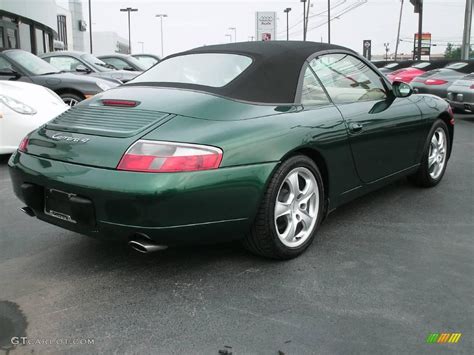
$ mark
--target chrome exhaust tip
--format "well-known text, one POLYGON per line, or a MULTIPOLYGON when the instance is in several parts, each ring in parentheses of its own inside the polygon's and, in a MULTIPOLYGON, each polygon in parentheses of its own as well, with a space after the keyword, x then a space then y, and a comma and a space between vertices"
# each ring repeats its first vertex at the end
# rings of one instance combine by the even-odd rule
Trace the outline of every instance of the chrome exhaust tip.
POLYGON ((128 243, 128 245, 133 249, 138 252, 146 254, 167 249, 168 247, 166 246, 157 244, 151 240, 148 236, 141 234, 136 234, 128 243))
POLYGON ((35 213, 30 207, 26 206, 19 209, 26 214, 31 217, 35 217, 35 213))

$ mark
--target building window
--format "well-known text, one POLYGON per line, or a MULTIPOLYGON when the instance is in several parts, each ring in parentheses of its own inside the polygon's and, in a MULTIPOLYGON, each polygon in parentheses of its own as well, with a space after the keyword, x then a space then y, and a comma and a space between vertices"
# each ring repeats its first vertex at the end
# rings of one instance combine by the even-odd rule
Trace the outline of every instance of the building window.
POLYGON ((64 43, 64 50, 68 50, 67 37, 67 33, 66 16, 62 15, 58 15, 57 17, 58 33, 58 40, 64 43))
POLYGON ((35 29, 36 39, 36 54, 41 54, 45 53, 45 48, 43 31, 40 29, 35 29))
POLYGON ((7 48, 18 48, 17 45, 17 30, 13 28, 6 28, 7 40, 7 48))
POLYGON ((29 24, 21 23, 19 25, 19 32, 20 48, 26 51, 32 52, 31 29, 31 28, 29 24))

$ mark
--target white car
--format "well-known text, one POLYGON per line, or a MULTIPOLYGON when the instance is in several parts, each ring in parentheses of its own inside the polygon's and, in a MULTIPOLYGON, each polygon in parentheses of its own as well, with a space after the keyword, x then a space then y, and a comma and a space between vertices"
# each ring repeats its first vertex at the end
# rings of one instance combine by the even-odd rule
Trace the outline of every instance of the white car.
POLYGON ((28 133, 49 121, 65 111, 69 108, 56 93, 46 88, 38 85, 20 82, 0 80, 0 154, 9 154, 14 152, 17 148, 21 141, 28 133))

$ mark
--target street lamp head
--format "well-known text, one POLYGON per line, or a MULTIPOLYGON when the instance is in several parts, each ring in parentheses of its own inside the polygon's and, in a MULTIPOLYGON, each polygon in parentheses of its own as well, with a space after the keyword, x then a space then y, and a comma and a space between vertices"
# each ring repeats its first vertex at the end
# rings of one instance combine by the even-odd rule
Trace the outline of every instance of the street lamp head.
POLYGON ((136 8, 126 7, 128 8, 123 8, 119 10, 122 12, 136 12, 139 10, 136 8))
POLYGON ((230 27, 227 29, 232 30, 236 30, 236 28, 234 27, 230 27))
POLYGON ((286 13, 289 13, 291 10, 291 8, 288 8, 284 9, 285 14, 286 13))
POLYGON ((155 15, 155 17, 168 17, 168 15, 166 14, 159 14, 155 15))

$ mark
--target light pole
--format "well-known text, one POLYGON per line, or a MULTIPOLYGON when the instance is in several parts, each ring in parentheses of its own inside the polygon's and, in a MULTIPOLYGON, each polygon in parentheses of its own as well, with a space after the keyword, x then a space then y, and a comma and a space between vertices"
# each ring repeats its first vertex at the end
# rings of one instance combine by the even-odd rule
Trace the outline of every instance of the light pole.
POLYGON ((249 41, 254 41, 254 36, 249 36, 248 39, 249 37, 249 41))
POLYGON ((158 14, 154 17, 159 17, 161 22, 161 53, 162 59, 164 56, 164 52, 163 41, 164 43, 163 36, 164 38, 163 31, 163 18, 165 18, 169 16, 166 14, 158 14))
POLYGON ((306 0, 301 0, 301 1, 303 4, 303 41, 306 41, 306 0))
POLYGON ((93 52, 92 35, 92 23, 91 6, 91 0, 88 1, 89 9, 89 21, 90 43, 90 54, 94 53, 93 52))
POLYGON ((123 8, 119 10, 122 12, 127 12, 128 14, 128 25, 129 43, 129 54, 131 54, 131 39, 130 22, 130 13, 133 12, 137 12, 138 10, 139 9, 128 7, 127 8, 123 8))
POLYGON ((230 37, 229 38, 230 43, 232 43, 232 35, 230 34, 225 34, 226 37, 230 37))
POLYGON ((331 44, 331 2, 332 1, 328 0, 328 43, 331 44))
POLYGON ((389 49, 390 43, 384 43, 385 51, 386 52, 385 56, 385 60, 387 63, 388 59, 388 55, 390 48, 389 49))
POLYGON ((291 10, 291 8, 286 8, 284 11, 285 14, 286 12, 287 26, 287 42, 289 39, 289 13, 291 10))
POLYGON ((236 27, 230 27, 227 29, 234 31, 234 42, 237 42, 237 36, 236 27))

